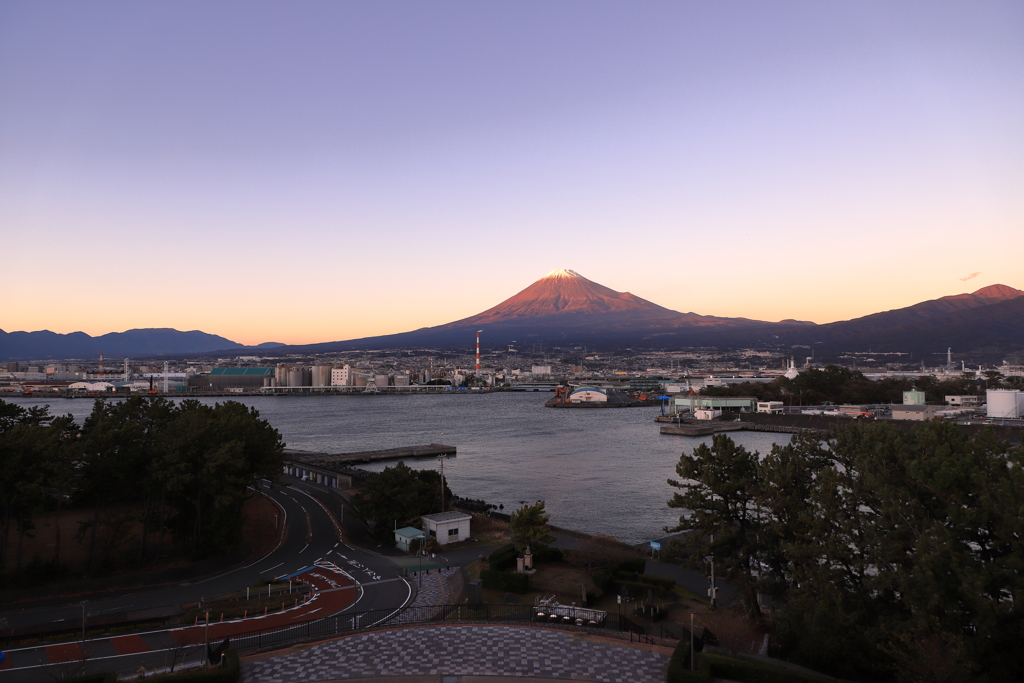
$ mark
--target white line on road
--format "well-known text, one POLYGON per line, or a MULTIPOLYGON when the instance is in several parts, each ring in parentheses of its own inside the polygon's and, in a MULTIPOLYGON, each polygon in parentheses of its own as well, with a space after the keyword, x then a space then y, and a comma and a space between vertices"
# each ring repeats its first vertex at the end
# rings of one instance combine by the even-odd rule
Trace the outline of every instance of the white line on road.
POLYGON ((306 550, 309 546, 308 542, 303 548, 304 549, 300 550, 300 554, 306 550))

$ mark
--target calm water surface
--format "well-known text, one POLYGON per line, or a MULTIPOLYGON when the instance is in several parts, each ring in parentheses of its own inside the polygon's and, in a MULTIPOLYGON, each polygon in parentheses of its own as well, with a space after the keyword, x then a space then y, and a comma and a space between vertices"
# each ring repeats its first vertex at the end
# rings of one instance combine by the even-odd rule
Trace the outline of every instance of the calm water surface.
MULTIPOLYGON (((661 528, 676 523, 679 513, 665 506, 673 491, 667 484, 682 453, 711 438, 661 435, 654 420, 659 408, 595 409, 550 409, 543 406, 550 393, 498 393, 479 395, 277 397, 239 397, 240 402, 254 407, 280 432, 290 449, 339 453, 435 443, 457 446, 458 456, 447 460, 444 471, 455 494, 504 505, 506 513, 523 502, 545 500, 553 525, 612 536, 632 544, 664 536, 661 528)), ((85 399, 66 400, 12 399, 23 406, 50 403, 52 414, 69 414, 80 420, 90 413, 92 402, 85 399)), ((775 442, 788 442, 789 435, 754 432, 733 432, 729 436, 749 449, 767 453, 775 442)), ((411 467, 437 468, 435 457, 408 461, 411 467)), ((393 462, 365 466, 377 471, 393 462)), ((229 399, 199 399, 208 404, 229 399)))

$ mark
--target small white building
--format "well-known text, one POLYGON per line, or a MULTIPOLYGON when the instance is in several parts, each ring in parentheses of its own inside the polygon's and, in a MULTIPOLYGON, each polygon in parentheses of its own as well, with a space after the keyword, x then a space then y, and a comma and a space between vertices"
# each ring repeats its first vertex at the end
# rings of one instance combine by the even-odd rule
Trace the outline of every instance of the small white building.
POLYGON ((908 404, 894 404, 892 407, 892 419, 897 420, 909 420, 924 421, 934 418, 940 410, 939 406, 908 404))
POLYGON ((414 527, 405 527, 394 530, 395 540, 395 546, 400 550, 407 552, 412 552, 416 541, 425 538, 423 531, 414 527))
POLYGON ((980 405, 980 397, 975 395, 948 395, 944 397, 947 404, 953 406, 976 407, 980 405))
POLYGON ((426 533, 429 538, 435 538, 440 545, 462 541, 470 538, 470 529, 471 515, 460 512, 452 511, 422 516, 426 533))
POLYGON ((779 401, 763 401, 765 402, 758 401, 756 410, 758 413, 779 414, 783 413, 783 402, 779 401))
POLYGON ((573 391, 569 396, 569 403, 605 403, 609 400, 606 392, 600 389, 592 387, 580 387, 573 391))

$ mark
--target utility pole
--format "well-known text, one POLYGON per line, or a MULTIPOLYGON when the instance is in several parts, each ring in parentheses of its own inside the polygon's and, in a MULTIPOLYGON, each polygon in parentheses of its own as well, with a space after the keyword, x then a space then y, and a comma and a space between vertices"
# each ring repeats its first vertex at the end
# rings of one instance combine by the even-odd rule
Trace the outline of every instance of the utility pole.
POLYGON ((205 612, 206 618, 205 623, 204 646, 204 660, 206 660, 204 663, 204 669, 209 660, 209 619, 210 611, 208 608, 205 612))
POLYGON ((84 646, 86 631, 86 605, 88 602, 88 600, 82 600, 80 604, 82 609, 82 642, 84 646))
POLYGON ((445 489, 444 466, 445 457, 443 454, 438 456, 440 467, 440 475, 441 481, 440 485, 441 507, 441 511, 445 512, 445 489))

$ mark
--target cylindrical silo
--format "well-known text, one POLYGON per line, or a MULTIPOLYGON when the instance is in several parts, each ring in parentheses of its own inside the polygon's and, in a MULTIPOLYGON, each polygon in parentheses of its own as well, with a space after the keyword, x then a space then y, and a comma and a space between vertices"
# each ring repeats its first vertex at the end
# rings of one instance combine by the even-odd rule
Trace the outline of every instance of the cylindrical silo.
POLYGON ((990 418, 1009 419, 1015 419, 1020 417, 1018 405, 1019 400, 1017 391, 996 389, 986 391, 987 403, 987 415, 990 418))

